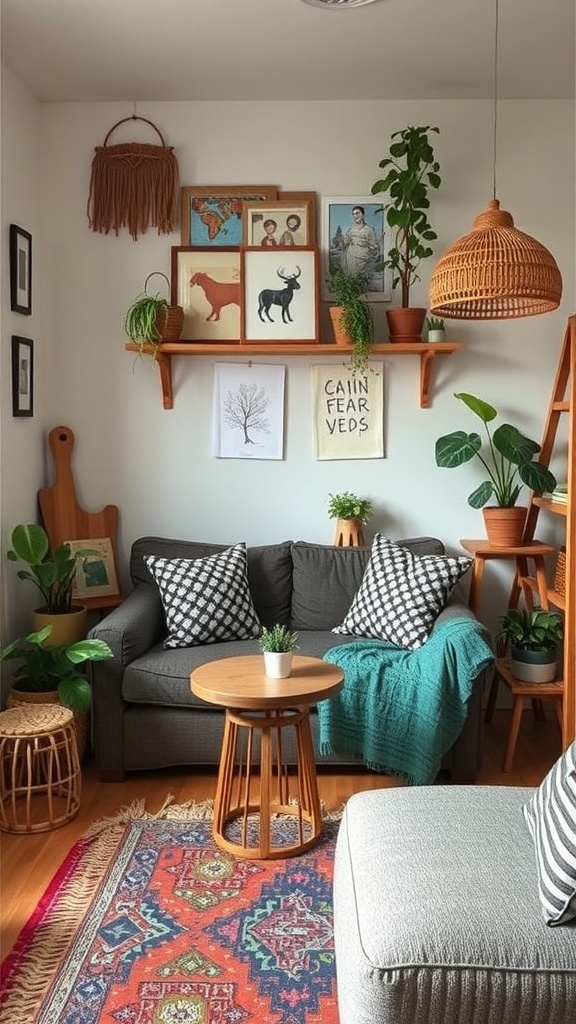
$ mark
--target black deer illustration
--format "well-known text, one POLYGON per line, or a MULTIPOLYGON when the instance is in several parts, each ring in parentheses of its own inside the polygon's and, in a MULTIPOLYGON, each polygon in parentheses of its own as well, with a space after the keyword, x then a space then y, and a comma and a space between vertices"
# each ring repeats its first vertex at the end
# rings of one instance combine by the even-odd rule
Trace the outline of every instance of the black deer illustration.
POLYGON ((264 312, 270 322, 274 322, 270 314, 270 306, 275 305, 281 306, 282 312, 282 321, 286 323, 292 321, 289 308, 295 290, 297 290, 301 287, 297 280, 301 273, 300 267, 296 266, 296 272, 290 275, 286 275, 283 268, 277 269, 277 274, 285 283, 286 287, 279 289, 265 289, 260 292, 259 299, 258 315, 262 322, 265 322, 262 313, 264 312))

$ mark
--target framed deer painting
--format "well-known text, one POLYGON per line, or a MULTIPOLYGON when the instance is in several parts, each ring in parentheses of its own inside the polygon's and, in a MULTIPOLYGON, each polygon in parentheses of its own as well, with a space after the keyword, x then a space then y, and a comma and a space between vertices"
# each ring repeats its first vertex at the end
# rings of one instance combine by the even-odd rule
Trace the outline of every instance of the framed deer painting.
POLYGON ((240 246, 242 292, 243 300, 241 310, 241 342, 259 342, 281 345, 288 343, 317 343, 319 339, 319 254, 316 246, 278 246, 270 248, 259 246, 240 246))
POLYGON ((171 303, 182 306, 184 313, 184 321, 180 341, 201 342, 240 342, 240 313, 241 299, 240 254, 238 247, 206 247, 172 246, 171 287, 171 303))

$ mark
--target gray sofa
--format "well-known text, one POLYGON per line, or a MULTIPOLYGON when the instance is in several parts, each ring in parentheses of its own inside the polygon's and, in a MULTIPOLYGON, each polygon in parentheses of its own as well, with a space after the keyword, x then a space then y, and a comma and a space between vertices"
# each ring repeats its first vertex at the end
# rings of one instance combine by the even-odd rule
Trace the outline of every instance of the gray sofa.
MULTIPOLYGON (((102 781, 121 781, 127 771, 182 765, 218 765, 223 724, 223 711, 198 699, 190 692, 190 671, 210 660, 258 652, 258 641, 254 639, 167 650, 161 645, 167 629, 158 589, 143 559, 148 554, 172 558, 201 558, 223 550, 228 546, 151 537, 136 540, 131 550, 130 573, 134 588, 124 601, 90 630, 90 636, 107 641, 113 652, 113 659, 91 664, 90 673, 93 690, 93 741, 96 763, 102 781)), ((370 554, 370 547, 347 548, 288 541, 247 548, 248 576, 253 603, 262 625, 286 624, 300 633, 299 654, 322 657, 330 647, 350 642, 350 636, 333 634, 331 628, 341 623, 361 582, 370 554)), ((479 676, 474 686, 463 731, 443 761, 442 768, 451 772, 453 781, 474 781, 481 758, 481 702, 483 678, 479 676)), ((424 537, 398 541, 417 554, 444 554, 444 547, 438 539, 424 537)), ((451 616, 471 615, 461 593, 454 591, 449 606, 440 614, 437 623, 451 616)), ((318 756, 318 766, 356 763, 346 758, 318 756)), ((317 748, 318 724, 314 708, 311 715, 313 738, 317 748)), ((295 752, 288 752, 289 763, 295 760, 295 752)))
POLYGON ((334 924, 339 1024, 541 1024, 572 1024, 576 1019, 576 920, 555 928, 546 927, 540 903, 534 845, 521 808, 535 790, 504 787, 439 786, 385 789, 352 795, 346 806, 337 839, 334 879, 334 924))

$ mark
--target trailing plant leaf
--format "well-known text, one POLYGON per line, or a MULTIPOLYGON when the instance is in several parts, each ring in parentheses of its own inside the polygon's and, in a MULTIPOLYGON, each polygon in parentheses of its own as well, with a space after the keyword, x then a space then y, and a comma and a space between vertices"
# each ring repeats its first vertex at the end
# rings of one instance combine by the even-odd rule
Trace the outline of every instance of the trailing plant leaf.
POLYGON ((351 359, 351 366, 354 373, 365 371, 374 337, 374 322, 373 311, 366 297, 368 278, 362 274, 349 274, 339 266, 330 270, 328 281, 329 287, 337 303, 342 309, 342 325, 353 342, 354 348, 351 359))

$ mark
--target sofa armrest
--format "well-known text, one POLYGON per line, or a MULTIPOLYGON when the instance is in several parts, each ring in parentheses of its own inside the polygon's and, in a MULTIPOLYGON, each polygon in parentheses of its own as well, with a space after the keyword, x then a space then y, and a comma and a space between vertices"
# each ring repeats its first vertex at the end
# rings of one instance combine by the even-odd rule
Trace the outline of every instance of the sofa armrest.
POLYGON ((96 764, 102 778, 121 780, 124 774, 123 757, 123 717, 126 704, 122 695, 122 682, 126 666, 160 641, 166 632, 165 619, 159 595, 153 587, 143 584, 137 586, 127 598, 89 631, 89 637, 104 640, 110 647, 114 656, 108 660, 89 663, 89 676, 92 687, 92 733, 96 764))

